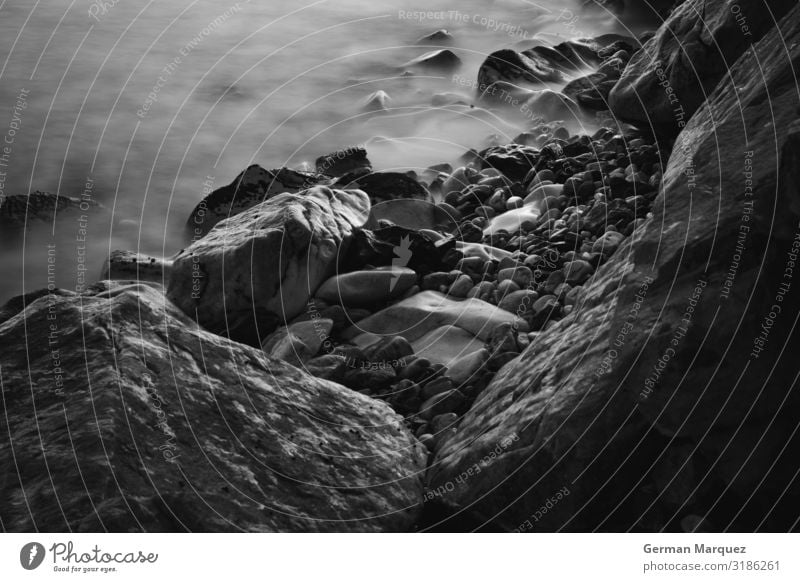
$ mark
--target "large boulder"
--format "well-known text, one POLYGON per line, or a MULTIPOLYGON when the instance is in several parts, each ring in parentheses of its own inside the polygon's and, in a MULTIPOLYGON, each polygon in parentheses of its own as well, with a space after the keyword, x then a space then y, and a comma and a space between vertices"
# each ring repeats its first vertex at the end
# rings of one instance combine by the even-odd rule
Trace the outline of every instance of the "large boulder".
POLYGON ((354 230, 364 224, 369 217, 370 205, 367 195, 359 190, 335 190, 321 185, 296 194, 281 194, 220 223, 210 232, 174 257, 168 292, 169 298, 208 330, 257 346, 269 332, 298 315, 321 283, 331 275, 354 230))
POLYGON ((565 83, 600 65, 604 60, 606 53, 604 49, 611 46, 631 52, 638 44, 634 39, 618 35, 610 34, 590 39, 578 39, 563 42, 555 46, 539 45, 519 53, 511 49, 503 49, 490 54, 480 67, 477 80, 477 88, 483 99, 501 102, 507 98, 507 91, 486 91, 495 83, 506 82, 516 86, 541 85, 556 83, 565 83))
POLYGON ((193 210, 187 222, 187 231, 194 240, 207 233, 218 223, 271 198, 277 194, 305 190, 315 185, 325 183, 325 176, 318 173, 302 172, 287 168, 276 169, 269 171, 257 165, 251 165, 242 172, 230 184, 209 192, 193 210))
POLYGON ((414 438, 386 405, 338 385, 312 377, 257 350, 204 331, 166 299, 157 286, 102 283, 83 295, 71 293, 28 298, 26 309, 0 325, 0 366, 3 376, 0 455, 6 474, 0 482, 0 518, 6 531, 117 532, 140 531, 395 531, 412 529, 421 500, 424 459, 414 438))
POLYGON ((654 216, 634 233, 579 293, 573 312, 545 331, 483 391, 454 434, 440 448, 430 470, 431 528, 478 527, 501 530, 676 530, 700 516, 707 527, 720 530, 785 530, 796 527, 800 507, 799 464, 800 395, 796 389, 798 334, 793 331, 800 312, 800 288, 794 280, 800 245, 800 203, 797 166, 800 159, 800 125, 795 122, 800 100, 792 71, 800 65, 800 9, 797 5, 781 22, 780 30, 764 38, 732 66, 730 78, 721 83, 680 134, 664 175, 663 190, 652 206, 654 216), (513 436, 519 437, 508 447, 498 446, 513 436))
POLYGON ((777 20, 797 4, 796 0, 687 0, 678 6, 650 40, 631 59, 609 97, 610 108, 616 117, 623 121, 649 128, 669 136, 676 135, 722 79, 728 75, 729 69, 738 58, 775 26, 777 20))

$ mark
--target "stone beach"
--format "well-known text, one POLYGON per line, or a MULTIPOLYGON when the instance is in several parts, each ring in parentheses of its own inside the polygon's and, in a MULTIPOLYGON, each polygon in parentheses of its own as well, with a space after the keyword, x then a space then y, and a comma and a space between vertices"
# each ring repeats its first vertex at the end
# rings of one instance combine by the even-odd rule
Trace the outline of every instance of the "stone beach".
MULTIPOLYGON (((126 451, 174 434, 176 462, 156 475, 174 516, 146 495, 128 510, 117 492, 95 519, 81 497, 66 507, 66 521, 46 499, 35 521, 16 504, 0 514, 4 528, 89 531, 101 525, 111 530, 208 531, 593 531, 683 531, 700 516, 715 529, 756 527, 755 499, 737 514, 754 480, 735 471, 746 464, 753 474, 775 474, 759 497, 784 509, 800 501, 800 490, 789 477, 798 462, 769 465, 780 456, 765 449, 783 442, 796 454, 797 396, 791 389, 795 366, 778 351, 798 341, 791 325, 799 304, 793 287, 770 337, 769 357, 752 358, 741 388, 735 376, 751 352, 752 338, 736 326, 757 328, 773 295, 798 224, 798 99, 784 71, 800 64, 800 8, 778 2, 768 23, 756 2, 739 2, 754 14, 752 47, 722 47, 733 77, 682 76, 678 57, 670 72, 686 118, 677 126, 648 55, 696 38, 688 23, 699 0, 684 0, 661 28, 640 38, 607 35, 491 53, 476 73, 475 105, 491 110, 511 107, 537 113, 513 141, 470 148, 459 160, 431 159, 427 169, 374 168, 368 147, 345 143, 338 152, 319 152, 314 169, 246 167, 231 183, 206 195, 187 219, 187 246, 170 257, 115 250, 90 292, 17 297, 0 310, 0 358, 6 394, 4 429, 21 435, 25 403, 35 397, 49 447, 64 442, 60 397, 70 410, 101 406, 104 436, 118 448, 109 463, 122 473, 120 488, 129 494, 146 485, 147 465, 125 461, 126 451), (72 338, 87 337, 94 391, 113 385, 107 397, 88 391, 77 374, 65 374, 63 392, 49 392, 45 348, 29 356, 40 363, 32 393, 18 342, 47 333, 48 312, 72 338), (212 431, 227 423, 243 428, 243 443, 203 435, 234 486, 245 483, 244 504, 219 496, 217 517, 206 507, 195 514, 180 494, 186 465, 202 493, 216 500, 224 479, 205 472, 190 427, 192 414, 212 431), (749 149, 759 152, 752 236, 730 299, 720 299, 745 201, 739 160, 749 149), (189 403, 167 414, 168 431, 148 427, 153 401, 189 403), (555 508, 527 527, 540 503, 569 485, 555 508), (755 54, 768 64, 761 79, 748 76, 755 54), (122 430, 125 410, 142 434, 122 430), (450 487, 466 469, 475 466, 475 475, 450 487), (254 500, 265 494, 276 503, 266 509, 254 500), (574 132, 574 119, 592 131, 574 132)), ((448 45, 397 66, 403 71, 465 71, 449 32, 433 30, 419 43, 448 45)), ((705 2, 714 37, 730 44, 730 1, 705 2)), ((92 471, 105 476, 98 441, 86 433, 76 446, 93 460, 92 471)), ((364 109, 384 111, 392 98, 381 92, 364 96, 364 109)), ((62 343, 59 359, 82 367, 84 355, 62 343)), ((788 530, 790 517, 774 513, 763 529, 788 530)), ((21 459, 27 479, 33 476, 44 459, 21 459)), ((19 501, 19 484, 7 481, 1 491, 19 501)), ((15 210, 0 206, 0 221, 14 219, 15 210)), ((68 475, 68 461, 51 468, 68 475)))

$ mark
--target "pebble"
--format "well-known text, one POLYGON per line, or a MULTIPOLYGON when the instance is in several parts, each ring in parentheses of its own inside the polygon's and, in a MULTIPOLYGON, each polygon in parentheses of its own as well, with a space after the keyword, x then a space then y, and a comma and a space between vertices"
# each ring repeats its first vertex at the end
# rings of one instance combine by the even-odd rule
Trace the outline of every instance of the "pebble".
POLYGON ((524 199, 518 196, 511 196, 506 202, 506 210, 512 210, 520 208, 524 205, 524 199))
POLYGON ((501 283, 507 280, 510 280, 517 284, 520 288, 529 286, 533 277, 531 269, 526 266, 517 266, 517 267, 501 269, 498 273, 498 281, 501 283))
POLYGON ((520 290, 520 286, 513 281, 508 279, 499 283, 495 292, 496 302, 499 302, 504 297, 508 294, 520 290))
POLYGON ((473 380, 474 375, 482 368, 489 357, 489 352, 484 348, 473 352, 460 357, 452 362, 448 372, 448 376, 456 387, 473 380))
MULTIPOLYGON (((590 263, 584 260, 578 259, 565 264, 563 268, 564 281, 571 285, 581 285, 587 281, 594 273, 594 269, 590 263)), ((555 290, 554 293, 558 294, 555 290)))

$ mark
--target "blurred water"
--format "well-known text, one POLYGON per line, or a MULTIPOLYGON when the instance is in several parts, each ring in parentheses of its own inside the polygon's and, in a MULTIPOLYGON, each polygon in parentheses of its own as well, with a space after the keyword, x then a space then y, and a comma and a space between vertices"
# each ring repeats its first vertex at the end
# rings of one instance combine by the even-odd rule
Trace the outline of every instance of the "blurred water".
POLYGON ((3 190, 6 195, 41 190, 79 197, 91 180, 90 195, 108 208, 106 215, 92 215, 86 225, 72 218, 26 232, 24 240, 3 238, 0 259, 7 275, 0 279, 0 300, 48 284, 48 245, 55 245, 55 285, 73 290, 79 281, 79 263, 88 265, 87 280, 95 280, 110 249, 121 248, 170 255, 184 245, 182 226, 210 177, 216 187, 226 184, 252 162, 269 168, 310 163, 320 154, 351 144, 367 143, 373 166, 382 169, 416 167, 453 159, 494 132, 512 138, 524 123, 487 118, 470 120, 452 113, 430 111, 431 96, 439 91, 462 92, 469 101, 473 92, 447 75, 403 76, 402 64, 431 49, 412 45, 417 38, 444 27, 457 38, 453 49, 465 63, 459 75, 473 81, 486 54, 504 47, 523 49, 543 42, 552 43, 581 34, 620 31, 620 26, 608 13, 580 13, 578 0, 503 1, 429 0, 414 7, 386 1, 329 0, 311 2, 176 0, 169 2, 121 0, 22 2, 7 0, 0 4, 0 133, 6 134, 21 90, 29 91, 12 140, 3 190), (386 90, 403 113, 375 118, 361 113, 361 100, 378 89, 386 90), (564 10, 581 17, 567 25, 564 10), (435 12, 423 17, 413 11, 435 12))

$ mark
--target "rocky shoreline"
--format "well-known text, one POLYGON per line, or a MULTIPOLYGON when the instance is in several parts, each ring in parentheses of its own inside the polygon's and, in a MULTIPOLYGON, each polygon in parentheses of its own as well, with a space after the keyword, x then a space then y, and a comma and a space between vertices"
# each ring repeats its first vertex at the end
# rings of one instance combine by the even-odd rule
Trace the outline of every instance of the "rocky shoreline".
POLYGON ((0 361, 4 391, 4 428, 13 438, 0 455, 17 463, 19 480, 5 482, 2 522, 6 530, 377 531, 444 530, 528 531, 792 530, 800 491, 794 484, 797 414, 791 357, 798 302, 786 270, 797 252, 797 95, 786 71, 800 63, 800 9, 791 2, 773 3, 770 22, 759 2, 685 1, 674 8, 662 28, 637 40, 612 35, 489 55, 477 75, 479 103, 541 113, 513 142, 467 151, 457 165, 435 160, 422 172, 375 172, 366 149, 354 146, 320 156, 313 171, 253 166, 200 201, 187 220, 187 247, 168 259, 115 250, 98 282, 83 294, 51 289, 14 299, 0 310, 0 361), (561 118, 609 122, 590 134, 572 134, 561 118), (719 63, 712 40, 730 69, 727 77, 715 76, 719 63), (709 25, 698 29, 693 15, 702 8, 709 25), (769 338, 750 337, 768 320, 769 338), (764 518, 756 509, 767 502, 777 508, 764 518), (755 79, 755 62, 768 64, 755 79))

